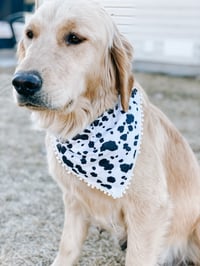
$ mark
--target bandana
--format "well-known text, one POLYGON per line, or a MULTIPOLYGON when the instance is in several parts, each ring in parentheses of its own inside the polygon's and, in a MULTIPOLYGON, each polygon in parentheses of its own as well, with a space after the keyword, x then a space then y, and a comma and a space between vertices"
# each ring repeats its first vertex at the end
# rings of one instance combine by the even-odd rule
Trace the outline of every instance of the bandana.
POLYGON ((81 180, 87 183, 88 186, 95 188, 116 199, 122 197, 126 191, 130 183, 133 176, 133 172, 140 149, 142 133, 142 125, 143 117, 141 101, 141 96, 138 90, 134 88, 130 99, 128 112, 124 112, 122 108, 119 95, 118 102, 114 109, 107 110, 79 134, 72 138, 62 142, 57 137, 52 137, 52 142, 56 157, 61 164, 67 171, 69 173, 73 173, 81 180))

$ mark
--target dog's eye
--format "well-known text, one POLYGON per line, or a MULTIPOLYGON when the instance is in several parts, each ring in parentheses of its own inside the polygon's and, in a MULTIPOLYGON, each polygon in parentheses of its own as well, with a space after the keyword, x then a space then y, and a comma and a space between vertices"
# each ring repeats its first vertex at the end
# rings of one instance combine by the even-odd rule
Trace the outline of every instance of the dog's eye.
POLYGON ((33 39, 34 35, 33 31, 31 30, 27 30, 26 33, 26 37, 27 35, 28 39, 33 39))
POLYGON ((75 45, 79 44, 84 40, 82 39, 75 34, 74 33, 70 33, 70 34, 66 36, 65 40, 67 44, 71 45, 75 45))

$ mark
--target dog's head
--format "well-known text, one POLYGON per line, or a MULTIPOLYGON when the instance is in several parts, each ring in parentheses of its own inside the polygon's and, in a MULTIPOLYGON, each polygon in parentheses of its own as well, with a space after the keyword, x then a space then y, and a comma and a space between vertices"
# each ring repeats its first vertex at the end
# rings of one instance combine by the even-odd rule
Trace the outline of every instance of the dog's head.
POLYGON ((88 1, 60 0, 46 0, 36 11, 26 24, 23 37, 18 47, 19 63, 14 76, 13 81, 15 98, 20 106, 24 106, 40 113, 58 113, 64 116, 80 110, 89 113, 96 110, 96 115, 113 106, 118 94, 120 94, 123 108, 126 111, 128 107, 129 98, 133 83, 133 78, 131 73, 132 57, 132 47, 120 33, 109 15, 96 3, 88 1))

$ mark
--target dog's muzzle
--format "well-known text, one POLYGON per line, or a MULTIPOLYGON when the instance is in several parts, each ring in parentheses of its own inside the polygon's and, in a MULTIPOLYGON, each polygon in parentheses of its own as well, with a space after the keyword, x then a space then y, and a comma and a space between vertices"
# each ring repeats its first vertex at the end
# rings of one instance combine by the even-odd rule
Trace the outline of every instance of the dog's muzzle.
POLYGON ((44 109, 48 109, 48 105, 45 100, 44 97, 40 96, 43 94, 41 93, 42 85, 43 81, 40 75, 37 71, 20 71, 15 74, 13 78, 12 83, 16 92, 17 92, 16 95, 17 101, 20 106, 25 106, 32 109, 39 109, 43 110, 44 109))

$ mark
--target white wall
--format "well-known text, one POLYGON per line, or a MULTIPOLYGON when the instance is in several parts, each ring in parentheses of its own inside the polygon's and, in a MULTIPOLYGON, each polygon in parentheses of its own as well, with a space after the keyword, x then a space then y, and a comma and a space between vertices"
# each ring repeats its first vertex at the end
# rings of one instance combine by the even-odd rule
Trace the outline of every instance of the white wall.
POLYGON ((138 66, 151 70, 151 68, 156 71, 167 72, 187 74, 200 74, 200 0, 128 0, 103 0, 101 2, 117 23, 120 29, 127 37, 133 45, 135 50, 135 61, 138 66))

